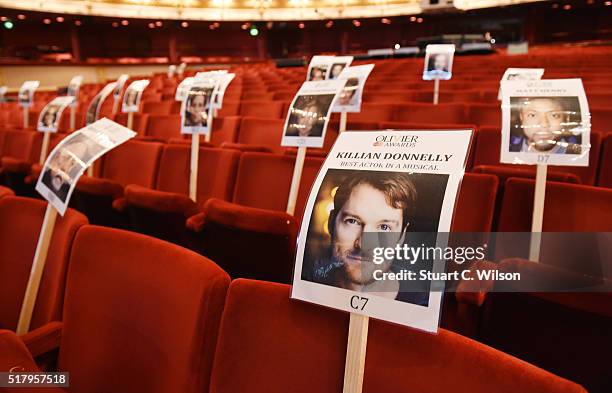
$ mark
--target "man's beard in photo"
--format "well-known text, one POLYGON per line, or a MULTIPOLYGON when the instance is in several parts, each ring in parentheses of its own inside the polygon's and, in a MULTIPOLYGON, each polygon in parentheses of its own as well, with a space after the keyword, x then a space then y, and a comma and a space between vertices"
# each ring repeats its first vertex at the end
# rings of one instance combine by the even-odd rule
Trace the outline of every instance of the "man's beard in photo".
POLYGON ((343 270, 347 281, 359 285, 365 285, 374 281, 373 272, 382 267, 373 263, 373 253, 366 249, 357 248, 353 246, 347 247, 341 244, 337 243, 334 245, 333 256, 334 264, 343 270))

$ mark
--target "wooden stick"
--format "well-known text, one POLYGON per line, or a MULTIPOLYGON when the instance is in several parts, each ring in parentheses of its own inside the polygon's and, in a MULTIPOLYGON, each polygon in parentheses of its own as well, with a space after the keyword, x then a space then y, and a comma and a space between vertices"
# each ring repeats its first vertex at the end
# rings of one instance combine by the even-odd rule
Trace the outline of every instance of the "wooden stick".
POLYGON ((76 127, 76 110, 75 106, 71 106, 70 109, 70 131, 73 132, 75 131, 76 127))
MULTIPOLYGON (((210 119, 208 123, 208 133, 205 134, 205 142, 209 143, 211 139, 212 130, 213 124, 214 116, 211 111, 210 119)), ((216 111, 216 110, 217 109, 213 110, 216 111)))
POLYGON ((434 105, 438 105, 439 101, 439 93, 440 81, 437 77, 434 81, 434 88, 433 103, 434 105))
POLYGON ((531 236, 529 256, 529 260, 536 262, 540 260, 539 259, 541 240, 541 236, 543 221, 547 172, 547 164, 537 164, 536 180, 534 198, 534 202, 532 219, 531 236))
POLYGON ((40 234, 33 261, 29 278, 23 300, 16 331, 19 336, 29 331, 32 315, 36 300, 50 244, 57 215, 57 210, 48 203, 44 217, 40 234))
POLYGON ((40 165, 43 165, 45 161, 47 156, 50 138, 50 133, 48 132, 43 132, 43 139, 42 141, 39 162, 40 165))
POLYGON ((127 121, 127 128, 131 130, 133 129, 133 118, 134 114, 133 112, 129 112, 128 114, 127 121))
POLYGON ((343 393, 361 393, 363 384, 368 332, 369 321, 369 317, 353 313, 351 313, 350 317, 348 337, 344 378, 343 393))
POLYGON ((23 129, 27 129, 29 126, 29 109, 28 107, 24 107, 23 110, 23 129))
POLYGON ((87 169, 87 176, 92 177, 94 176, 94 163, 92 163, 87 169))
POLYGON ((301 178, 306 154, 306 147, 302 146, 298 148, 292 179, 286 212, 291 215, 294 215, 297 200, 301 178))
POLYGON ((112 111, 113 116, 118 112, 119 106, 119 99, 114 99, 112 111))
POLYGON ((346 131, 347 121, 347 112, 341 112, 340 114, 340 118, 339 133, 346 131))
POLYGON ((196 133, 193 133, 191 143, 191 154, 190 171, 189 194, 190 199, 196 202, 197 192, 198 165, 199 161, 199 141, 200 135, 196 133))

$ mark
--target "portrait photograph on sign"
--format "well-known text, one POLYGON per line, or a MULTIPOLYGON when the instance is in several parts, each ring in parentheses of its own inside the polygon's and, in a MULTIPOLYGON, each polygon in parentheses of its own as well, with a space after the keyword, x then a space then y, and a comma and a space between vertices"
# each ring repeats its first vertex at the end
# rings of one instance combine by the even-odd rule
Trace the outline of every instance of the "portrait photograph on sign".
POLYGON ((82 129, 69 135, 58 144, 50 154, 45 163, 35 188, 62 216, 68 205, 71 196, 78 180, 88 166, 99 157, 106 152, 136 135, 134 132, 105 118, 89 125, 82 129))
POLYGON ((541 164, 587 166, 590 147, 590 117, 587 99, 580 79, 565 79, 567 80, 502 81, 502 129, 501 162, 520 164, 541 164))
POLYGON ((86 114, 85 124, 88 125, 93 123, 98 120, 101 106, 109 95, 114 92, 116 88, 117 82, 111 82, 106 85, 92 100, 89 105, 87 109, 86 114))
MULTIPOLYGON (((526 80, 540 80, 546 70, 542 68, 507 68, 502 77, 501 81, 526 80)), ((501 87, 501 82, 500 87, 498 95, 498 100, 501 100, 502 96, 501 87)))
POLYGON ((212 117, 212 100, 216 91, 216 84, 209 80, 209 82, 196 82, 190 87, 182 104, 181 109, 182 118, 181 129, 181 133, 188 134, 206 134, 210 132, 212 117))
POLYGON ((139 110, 141 100, 144 89, 149 85, 150 81, 145 79, 141 80, 138 80, 131 83, 124 94, 122 108, 122 113, 133 112, 138 112, 139 110))
POLYGON ((353 60, 353 56, 336 56, 331 58, 329 69, 329 73, 326 79, 338 79, 343 70, 351 64, 353 60))
POLYGON ((44 132, 57 132, 59 122, 64 109, 75 101, 75 96, 63 96, 61 97, 56 97, 44 107, 39 116, 37 124, 37 130, 44 132))
POLYGON ((352 66, 344 68, 338 79, 347 81, 336 103, 332 109, 332 112, 360 112, 363 92, 364 87, 367 79, 374 67, 374 64, 368 64, 366 65, 352 66))
POLYGON ((230 84, 235 78, 236 74, 232 73, 227 73, 219 76, 219 82, 217 92, 215 95, 214 103, 214 107, 218 109, 222 108, 223 100, 226 91, 230 84))
POLYGON ((119 76, 120 77, 116 80, 116 84, 113 91, 113 97, 116 101, 117 100, 121 98, 121 94, 123 90, 125 84, 129 78, 129 75, 125 74, 123 74, 119 76))
POLYGON ((22 84, 18 93, 18 104, 22 107, 28 107, 32 106, 35 92, 39 85, 39 81, 27 81, 22 84))
POLYGON ((328 71, 331 65, 331 62, 334 56, 313 56, 310 62, 307 73, 307 81, 322 81, 326 79, 328 74, 328 71))
POLYGON ((448 80, 452 78, 452 70, 455 48, 455 46, 451 44, 431 44, 426 46, 426 53, 424 63, 423 80, 433 80, 437 79, 442 80, 448 80))
POLYGON ((313 81, 304 83, 292 101, 285 123, 281 146, 290 146, 323 147, 325 132, 328 124, 332 106, 334 105, 345 84, 345 80, 331 80, 329 81, 313 81))
POLYGON ((445 261, 434 257, 424 257, 416 261, 398 258, 380 258, 379 248, 418 247, 445 247, 446 238, 437 234, 449 231, 458 190, 463 175, 472 130, 454 130, 450 131, 365 131, 341 133, 313 184, 306 206, 299 234, 293 283, 292 298, 303 300, 433 332, 437 330, 443 288, 434 289, 432 280, 421 278, 421 272, 444 272, 445 261), (356 307, 355 296, 361 300, 367 299, 365 307, 356 307), (409 279, 411 274, 418 278, 409 279))

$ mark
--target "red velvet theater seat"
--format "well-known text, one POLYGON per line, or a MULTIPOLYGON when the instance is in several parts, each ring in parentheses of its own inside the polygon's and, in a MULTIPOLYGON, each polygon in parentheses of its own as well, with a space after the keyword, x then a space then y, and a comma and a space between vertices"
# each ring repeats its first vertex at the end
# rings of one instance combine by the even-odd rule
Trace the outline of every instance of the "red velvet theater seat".
POLYGON ((263 101, 242 101, 240 109, 240 115, 270 119, 280 119, 285 117, 286 113, 283 111, 285 103, 281 101, 263 101))
POLYGON ((240 128, 236 144, 231 144, 225 143, 222 147, 247 151, 256 149, 264 151, 271 151, 281 153, 284 149, 280 144, 283 132, 284 120, 278 119, 268 119, 249 117, 244 117, 240 124, 240 128))
POLYGON ((469 122, 466 117, 466 108, 464 104, 440 104, 436 105, 423 103, 413 103, 409 104, 397 105, 394 112, 393 119, 387 119, 389 120, 401 122, 423 123, 438 124, 461 123, 465 124, 469 122))
POLYGON ((9 196, 14 196, 14 192, 9 188, 4 187, 0 186, 0 198, 1 198, 9 196))
POLYGON ((468 106, 468 118, 470 122, 479 126, 479 127, 488 126, 500 127, 502 121, 501 114, 501 103, 494 104, 472 104, 468 106))
POLYGON ((498 185, 498 181, 496 177, 491 175, 484 175, 469 173, 465 173, 460 186, 457 203, 454 213, 453 222, 451 227, 451 231, 456 232, 490 232, 492 224, 493 216, 498 185))
POLYGON ((181 115, 149 115, 149 119, 145 130, 144 135, 153 139, 166 142, 171 138, 181 137, 180 131, 181 123, 181 115))
POLYGON ((190 218, 186 225, 194 232, 194 241, 190 247, 206 256, 213 258, 234 277, 245 277, 284 282, 289 282, 291 278, 291 268, 293 264, 294 238, 301 219, 308 194, 324 158, 320 157, 306 157, 294 217, 285 213, 293 170, 295 156, 248 152, 242 153, 233 198, 233 203, 211 200, 204 206, 204 211, 190 218), (235 247, 235 243, 245 245, 240 247, 235 247))
POLYGON ((82 176, 78 182, 70 204, 88 216, 91 223, 101 225, 120 227, 126 227, 126 217, 119 209, 113 209, 113 203, 124 195, 124 188, 128 185, 133 184, 150 188, 154 186, 163 146, 162 143, 135 141, 131 140, 112 150, 93 165, 100 166, 100 178, 96 177, 82 176))
MULTIPOLYGON (((231 285, 223 316, 210 387, 210 393, 258 392, 277 393, 290 391, 295 393, 318 392, 342 392, 349 314, 289 299, 290 288, 285 285, 237 279, 231 285)), ((363 392, 468 392, 472 393, 509 392, 586 392, 582 387, 489 347, 443 329, 434 335, 401 326, 370 320, 364 379, 363 392)))
POLYGON ((231 201, 240 155, 239 151, 210 148, 200 148, 198 171, 197 196, 195 203, 188 197, 189 193, 190 162, 191 152, 190 146, 174 145, 166 145, 161 156, 157 177, 154 189, 132 184, 127 186, 125 190, 125 204, 128 212, 131 227, 136 231, 153 236, 182 245, 187 245, 189 241, 189 233, 184 225, 187 218, 201 211, 202 205, 210 198, 218 198, 231 201))
POLYGON ((167 115, 171 114, 171 110, 173 106, 176 101, 172 100, 155 101, 143 101, 142 106, 142 113, 146 114, 163 115, 167 115))
POLYGON ((610 110, 608 105, 608 107, 595 108, 590 108, 591 120, 592 131, 599 132, 605 134, 612 133, 612 110, 610 110))
MULTIPOLYGON (((149 117, 148 113, 133 113, 133 124, 132 128, 137 134, 141 136, 145 135, 145 131, 147 128, 149 117)), ((126 127, 127 127, 127 123, 128 113, 117 113, 114 117, 114 121, 126 127)))
MULTIPOLYGON (((220 320, 229 280, 227 274, 209 260, 175 245, 141 235, 108 228, 87 226, 77 233, 71 256, 64 308, 64 319, 59 346, 58 370, 70 372, 70 393, 110 392, 121 393, 199 393, 207 391, 220 320)), ((16 337, 4 331, 0 334, 0 348, 8 347, 12 350, 0 353, 0 365, 14 364, 32 367, 33 363, 16 337)))
MULTIPOLYGON (((8 196, 0 199, 0 249, 2 253, 0 260, 0 329, 16 329, 20 311, 32 264, 47 204, 43 201, 27 198, 8 196)), ((61 320, 61 311, 64 295, 65 280, 70 250, 77 230, 87 223, 87 219, 81 214, 69 208, 64 217, 58 217, 52 237, 31 322, 31 328, 36 328, 55 320, 61 320)))

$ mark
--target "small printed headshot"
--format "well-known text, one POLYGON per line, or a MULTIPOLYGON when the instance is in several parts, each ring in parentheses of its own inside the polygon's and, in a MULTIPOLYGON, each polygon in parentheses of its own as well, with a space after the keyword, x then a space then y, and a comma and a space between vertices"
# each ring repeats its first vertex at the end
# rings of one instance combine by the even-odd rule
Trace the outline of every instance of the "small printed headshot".
POLYGON ((450 65, 450 54, 446 53, 438 53, 434 54, 431 54, 428 61, 427 72, 443 72, 448 73, 450 65))
POLYGON ((48 129, 53 128, 57 128, 58 114, 60 106, 56 105, 49 105, 45 110, 41 117, 40 126, 48 129))
POLYGON ((304 95, 297 98, 291 109, 284 136, 311 137, 320 137, 322 136, 326 118, 329 112, 331 104, 334 98, 335 94, 323 94, 319 95, 304 95))
POLYGON ((359 87, 359 78, 348 78, 342 91, 339 96, 338 105, 345 106, 352 105, 357 92, 359 87))
POLYGON ((579 101, 578 97, 510 97, 510 129, 509 152, 527 152, 557 154, 580 154, 582 141, 582 119, 579 101))
POLYGON ((326 65, 316 65, 311 68, 308 80, 311 81, 320 81, 325 80, 326 77, 327 67, 326 65))
POLYGON ((207 127, 209 114, 208 114, 210 99, 214 89, 211 87, 192 87, 188 92, 184 107, 183 122, 184 127, 207 127))
POLYGON ((337 79, 343 70, 346 66, 346 64, 344 63, 333 63, 331 67, 329 79, 337 79))
POLYGON ((134 89, 128 89, 125 94, 124 103, 125 107, 133 107, 137 105, 137 103, 138 97, 140 93, 138 90, 134 89))
POLYGON ((61 202, 65 202, 70 189, 75 180, 84 168, 83 164, 93 159, 94 156, 104 149, 94 141, 81 134, 75 136, 62 145, 49 159, 46 166, 41 180, 57 197, 61 202))
POLYGON ((97 110, 99 105, 102 98, 102 96, 100 95, 96 95, 90 104, 87 110, 86 115, 86 125, 90 124, 96 121, 97 110))
POLYGON ((432 269, 433 261, 420 261, 412 265, 407 261, 387 260, 379 264, 374 263, 374 247, 393 247, 405 244, 415 246, 435 246, 437 232, 448 176, 437 174, 417 174, 401 172, 369 171, 329 169, 318 192, 309 224, 302 267, 302 280, 362 292, 372 292, 379 296, 427 307, 429 299, 430 282, 418 281, 376 280, 374 272, 379 269, 382 273, 409 270, 432 269))

